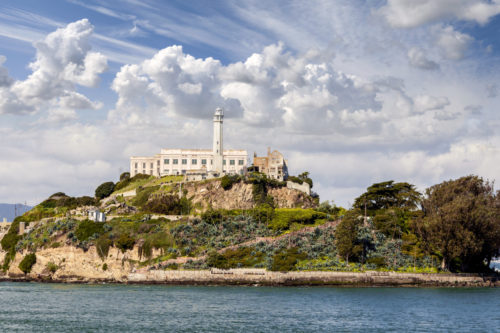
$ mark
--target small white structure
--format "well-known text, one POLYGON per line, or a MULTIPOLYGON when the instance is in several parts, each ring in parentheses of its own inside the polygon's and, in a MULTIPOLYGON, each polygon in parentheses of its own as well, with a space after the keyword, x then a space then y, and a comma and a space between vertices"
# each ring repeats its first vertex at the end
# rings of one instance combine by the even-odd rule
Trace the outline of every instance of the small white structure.
POLYGON ((96 222, 106 222, 106 218, 105 213, 102 212, 97 209, 93 210, 91 210, 88 212, 88 216, 89 220, 96 222))

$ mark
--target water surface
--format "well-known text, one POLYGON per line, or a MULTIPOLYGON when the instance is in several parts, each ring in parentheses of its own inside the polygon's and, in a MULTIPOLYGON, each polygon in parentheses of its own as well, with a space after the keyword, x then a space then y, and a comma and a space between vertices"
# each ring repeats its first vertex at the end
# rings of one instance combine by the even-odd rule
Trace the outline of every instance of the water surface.
POLYGON ((7 332, 185 332, 436 332, 500 332, 500 289, 489 288, 465 289, 421 288, 343 288, 321 287, 307 288, 285 287, 201 287, 179 286, 109 285, 90 285, 15 283, 0 283, 0 332, 7 332))

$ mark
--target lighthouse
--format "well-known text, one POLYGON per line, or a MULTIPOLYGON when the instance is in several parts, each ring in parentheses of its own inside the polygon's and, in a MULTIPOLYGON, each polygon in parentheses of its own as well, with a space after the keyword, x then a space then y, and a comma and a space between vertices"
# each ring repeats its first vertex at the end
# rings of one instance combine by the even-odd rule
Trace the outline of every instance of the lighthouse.
POLYGON ((214 164, 213 169, 220 174, 224 173, 223 172, 223 120, 224 114, 222 108, 217 108, 214 115, 213 120, 214 129, 213 136, 213 158, 214 164))

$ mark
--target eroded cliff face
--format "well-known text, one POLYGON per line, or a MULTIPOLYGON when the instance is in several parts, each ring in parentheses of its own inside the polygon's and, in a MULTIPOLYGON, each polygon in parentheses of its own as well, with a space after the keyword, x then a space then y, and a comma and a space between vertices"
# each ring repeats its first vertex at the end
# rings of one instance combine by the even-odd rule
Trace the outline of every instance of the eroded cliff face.
MULTIPOLYGON (((191 199, 193 204, 203 207, 203 211, 209 207, 215 209, 250 209, 255 207, 252 190, 252 184, 247 184, 243 182, 235 183, 229 190, 224 190, 221 185, 219 180, 214 181, 185 183, 182 188, 187 191, 186 197, 191 199)), ((298 190, 283 187, 281 188, 268 188, 268 195, 272 196, 277 208, 310 208, 315 206, 314 199, 308 195, 298 190)))
MULTIPOLYGON (((127 281, 128 274, 135 271, 139 261, 144 261, 146 258, 140 258, 137 246, 123 254, 118 248, 110 247, 107 258, 101 259, 97 253, 95 246, 90 247, 87 251, 72 246, 66 245, 58 248, 41 249, 36 252, 37 261, 28 275, 31 278, 49 278, 54 280, 79 281, 97 280, 121 282, 127 281), (49 261, 57 266, 57 270, 51 273, 48 266, 49 261)), ((25 274, 18 268, 21 261, 28 252, 24 251, 20 253, 17 253, 7 272, 8 277, 20 277, 25 274)), ((153 250, 153 256, 161 255, 159 250, 153 250)), ((5 253, 0 253, 0 258, 4 257, 5 253)))

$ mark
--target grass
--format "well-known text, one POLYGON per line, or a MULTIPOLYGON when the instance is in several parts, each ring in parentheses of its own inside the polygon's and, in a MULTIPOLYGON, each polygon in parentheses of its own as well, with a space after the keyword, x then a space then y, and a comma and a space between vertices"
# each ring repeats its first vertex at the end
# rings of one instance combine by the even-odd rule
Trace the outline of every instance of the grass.
POLYGON ((116 195, 132 190, 136 189, 139 187, 151 187, 160 185, 164 183, 176 183, 182 181, 184 177, 182 176, 166 176, 159 178, 152 176, 148 177, 150 178, 136 180, 132 182, 126 186, 112 193, 112 195, 116 195))

